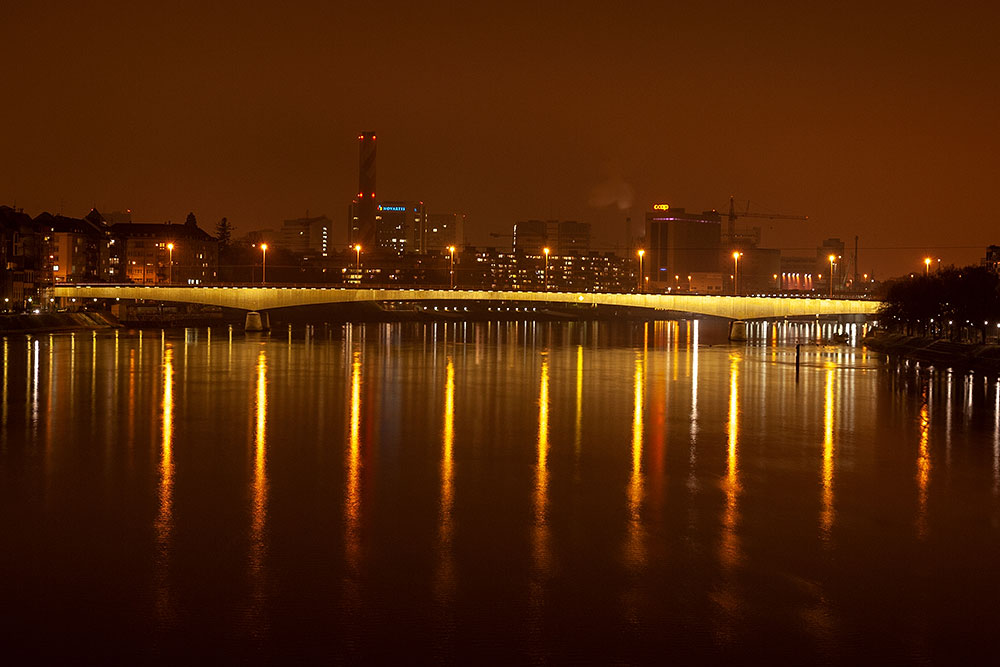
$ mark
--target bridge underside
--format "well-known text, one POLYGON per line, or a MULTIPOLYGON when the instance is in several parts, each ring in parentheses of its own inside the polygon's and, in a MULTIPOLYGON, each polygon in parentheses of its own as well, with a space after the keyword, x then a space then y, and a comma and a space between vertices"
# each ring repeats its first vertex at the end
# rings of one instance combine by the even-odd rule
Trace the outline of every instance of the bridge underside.
POLYGON ((353 289, 297 287, 174 287, 86 285, 65 285, 51 288, 51 296, 60 298, 147 300, 208 305, 245 310, 266 310, 326 304, 376 302, 508 302, 591 305, 636 308, 736 319, 767 319, 789 317, 841 316, 870 316, 876 313, 881 303, 875 301, 786 297, 755 297, 654 294, 588 293, 421 289, 353 289))

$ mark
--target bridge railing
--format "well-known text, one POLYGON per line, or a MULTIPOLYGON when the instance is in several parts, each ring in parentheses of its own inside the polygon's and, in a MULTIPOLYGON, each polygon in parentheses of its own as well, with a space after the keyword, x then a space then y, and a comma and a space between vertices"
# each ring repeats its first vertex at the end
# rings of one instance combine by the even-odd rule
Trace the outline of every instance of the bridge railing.
POLYGON ((738 295, 710 293, 691 291, 663 292, 641 292, 637 290, 538 290, 507 287, 467 286, 440 285, 405 286, 389 284, 366 284, 358 286, 333 285, 326 283, 288 283, 272 284, 250 283, 222 283, 195 285, 179 284, 161 284, 151 285, 131 283, 60 283, 51 287, 109 288, 178 289, 204 290, 221 289, 259 289, 272 290, 289 289, 334 290, 346 291, 351 290, 382 290, 424 292, 439 292, 443 291, 464 292, 493 292, 539 294, 644 294, 649 295, 743 298, 821 299, 826 300, 879 301, 874 296, 865 294, 836 294, 832 296, 819 292, 791 292, 769 293, 764 292, 738 295))

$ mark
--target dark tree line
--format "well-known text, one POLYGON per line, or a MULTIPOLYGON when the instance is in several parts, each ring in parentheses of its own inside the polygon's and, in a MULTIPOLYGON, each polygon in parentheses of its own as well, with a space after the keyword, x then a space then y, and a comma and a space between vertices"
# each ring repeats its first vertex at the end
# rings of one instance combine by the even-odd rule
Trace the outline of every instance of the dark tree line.
POLYGON ((898 280, 889 286, 879 319, 890 328, 914 335, 923 335, 953 339, 965 330, 974 329, 980 333, 982 342, 986 341, 988 331, 1000 331, 997 326, 1000 321, 1000 276, 986 267, 971 266, 963 268, 951 268, 933 274, 898 280))

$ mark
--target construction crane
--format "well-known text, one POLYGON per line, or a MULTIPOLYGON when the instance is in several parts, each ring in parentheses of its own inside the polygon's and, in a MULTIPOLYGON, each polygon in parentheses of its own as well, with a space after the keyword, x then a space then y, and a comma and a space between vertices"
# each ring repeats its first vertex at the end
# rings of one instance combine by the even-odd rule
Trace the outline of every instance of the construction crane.
POLYGON ((741 213, 736 213, 734 197, 730 196, 727 226, 727 233, 730 240, 735 239, 736 230, 735 227, 737 218, 750 217, 755 218, 776 219, 804 221, 808 220, 808 216, 800 216, 779 214, 761 213, 752 213, 749 211, 750 203, 748 200, 746 210, 741 213))

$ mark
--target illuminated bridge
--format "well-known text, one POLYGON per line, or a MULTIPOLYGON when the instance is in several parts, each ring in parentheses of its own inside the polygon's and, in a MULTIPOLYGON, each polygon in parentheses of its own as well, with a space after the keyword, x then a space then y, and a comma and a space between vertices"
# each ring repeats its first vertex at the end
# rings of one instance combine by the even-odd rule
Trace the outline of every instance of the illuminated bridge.
POLYGON ((875 314, 881 303, 873 300, 759 296, 722 296, 670 294, 598 293, 428 289, 369 289, 287 286, 264 287, 210 286, 166 286, 104 285, 58 285, 50 289, 50 296, 67 299, 103 299, 148 300, 209 305, 254 311, 326 304, 376 302, 509 302, 555 304, 571 304, 639 308, 741 320, 821 316, 867 316, 875 314))

